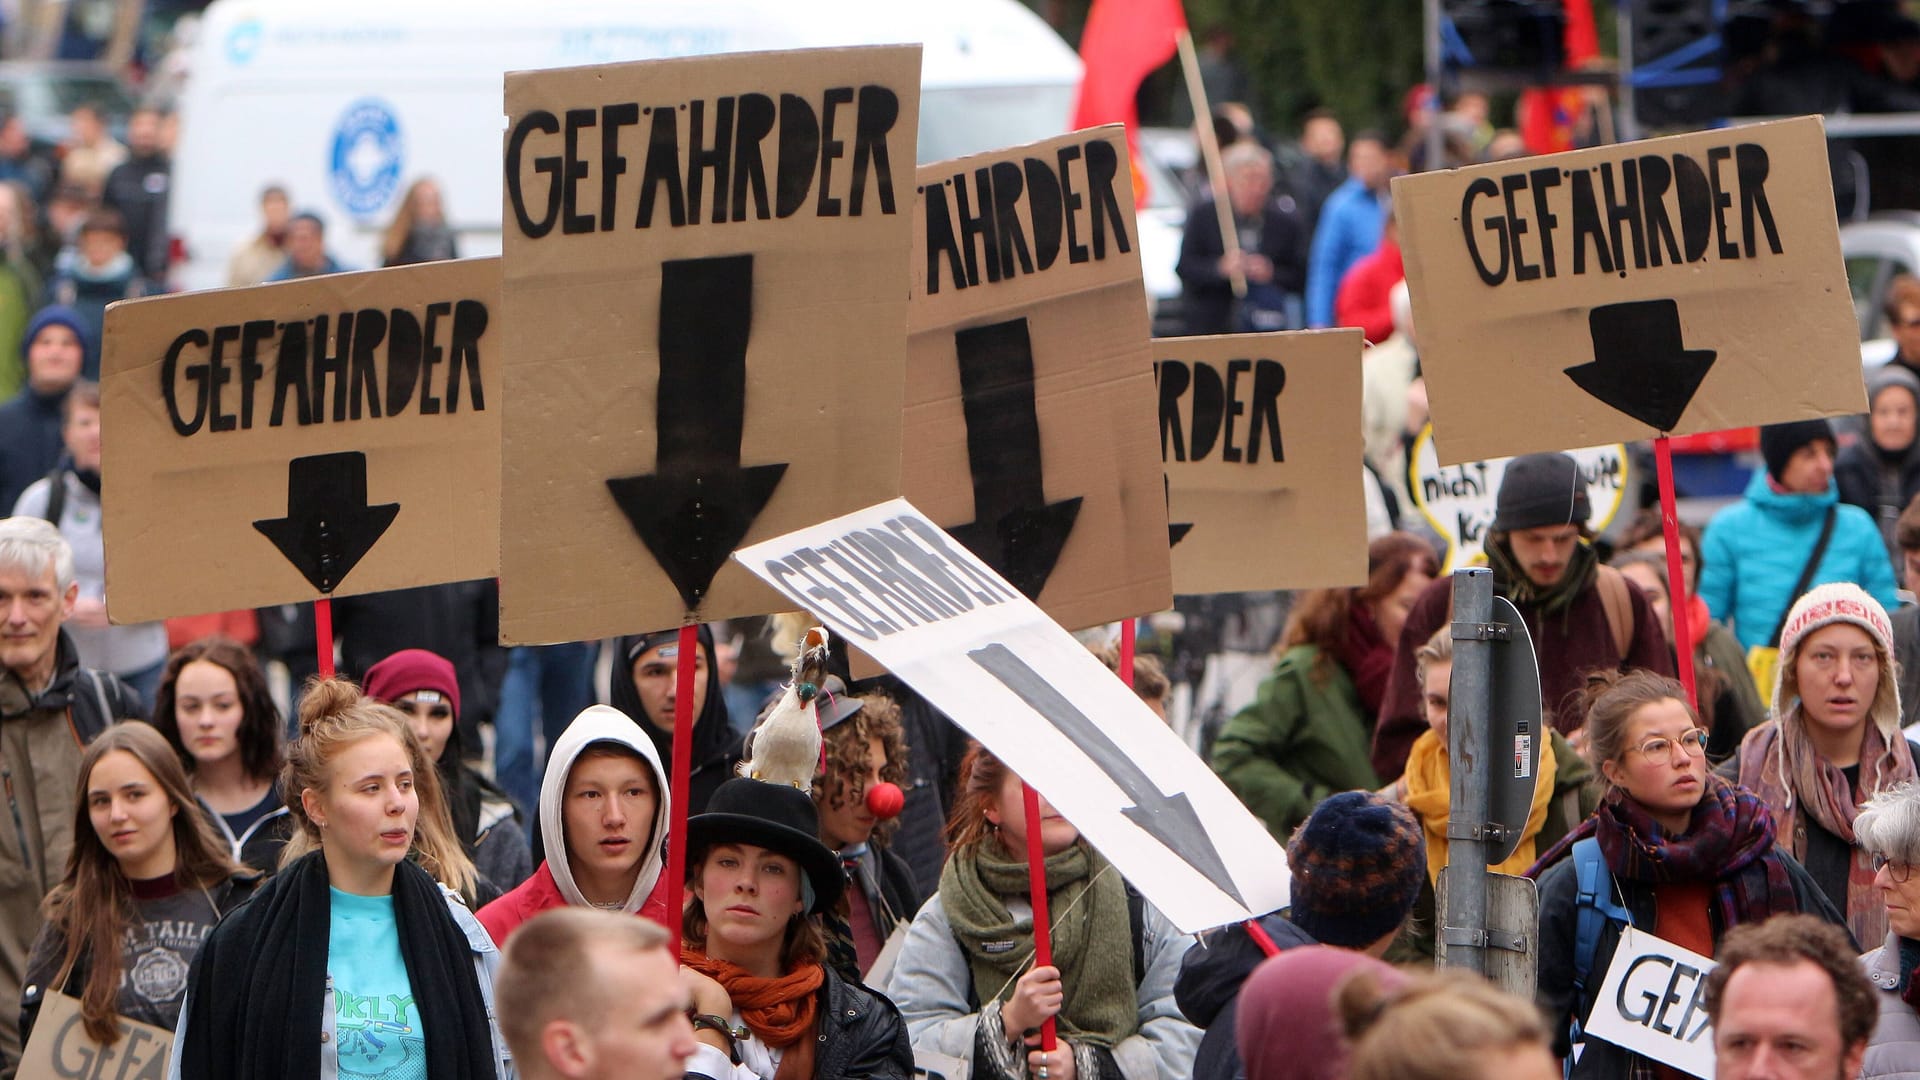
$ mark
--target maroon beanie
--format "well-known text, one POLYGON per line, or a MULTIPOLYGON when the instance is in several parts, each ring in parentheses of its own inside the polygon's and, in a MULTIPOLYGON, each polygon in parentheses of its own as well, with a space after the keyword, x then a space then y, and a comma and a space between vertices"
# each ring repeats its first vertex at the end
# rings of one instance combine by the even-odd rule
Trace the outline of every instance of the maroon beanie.
POLYGON ((1361 952, 1325 946, 1313 946, 1287 950, 1262 962, 1243 985, 1236 1008, 1236 1040, 1247 1080, 1341 1080, 1346 1076, 1349 1051, 1333 1001, 1337 988, 1350 973, 1363 970, 1373 971, 1387 987, 1399 987, 1406 977, 1390 966, 1361 952))
POLYGON ((408 649, 391 654, 369 668, 363 681, 363 690, 368 696, 388 704, 418 690, 436 690, 448 700, 457 719, 460 711, 460 694, 455 669, 449 661, 435 653, 421 649, 408 649))

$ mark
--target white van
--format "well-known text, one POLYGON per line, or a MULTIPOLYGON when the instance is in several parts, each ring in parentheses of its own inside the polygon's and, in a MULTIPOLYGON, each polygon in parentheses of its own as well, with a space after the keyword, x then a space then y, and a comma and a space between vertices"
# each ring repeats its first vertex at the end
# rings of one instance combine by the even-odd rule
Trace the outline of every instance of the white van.
POLYGON ((169 221, 181 256, 172 283, 183 290, 225 286, 228 255, 259 229, 258 194, 272 182, 288 187, 295 210, 311 210, 326 220, 329 249, 350 268, 377 267, 379 238, 409 184, 422 175, 438 179, 463 256, 500 251, 504 72, 727 52, 910 42, 924 42, 919 159, 934 161, 1057 135, 1067 129, 1081 70, 1079 59, 1054 30, 1015 0, 219 0, 206 10, 182 97, 169 221))

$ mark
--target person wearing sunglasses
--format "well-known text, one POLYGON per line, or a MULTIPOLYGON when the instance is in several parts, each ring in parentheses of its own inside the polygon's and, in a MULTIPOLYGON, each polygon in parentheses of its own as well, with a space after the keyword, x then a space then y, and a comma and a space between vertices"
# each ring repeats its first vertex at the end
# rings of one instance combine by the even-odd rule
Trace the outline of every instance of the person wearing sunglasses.
POLYGON ((1874 886, 1881 898, 1889 926, 1882 945, 1860 958, 1867 976, 1879 994, 1879 1020, 1868 1043, 1860 1076, 1870 1078, 1920 1074, 1920 1018, 1914 1002, 1920 1001, 1920 983, 1914 979, 1920 951, 1920 875, 1914 872, 1920 860, 1920 784, 1903 784, 1875 795, 1856 817, 1855 830, 1859 846, 1869 854, 1874 886))
POLYGON ((1598 673, 1589 686, 1585 751, 1609 787, 1598 809, 1527 872, 1539 882, 1540 909, 1538 1002, 1551 1020, 1556 1056, 1574 1061, 1571 1078, 1645 1076, 1652 1063, 1614 1044, 1591 1039, 1574 1055, 1626 924, 1608 917, 1597 935, 1581 940, 1580 879, 1583 866, 1602 870, 1596 879, 1604 897, 1625 910, 1634 929, 1710 957, 1728 930, 1778 914, 1805 912, 1838 924, 1842 918, 1798 861, 1776 844, 1775 817, 1763 800, 1708 770, 1705 752, 1708 736, 1682 685, 1670 678, 1641 671, 1625 675, 1598 673))
POLYGON ((367 670, 364 688, 368 696, 391 706, 403 714, 431 760, 435 761, 457 837, 480 875, 478 909, 526 880, 532 873, 531 849, 516 808, 505 792, 464 760, 457 720, 460 706, 459 682, 453 664, 434 652, 408 648, 385 657, 367 670))
POLYGON ((1771 720, 1747 734, 1734 758, 1720 767, 1722 774, 1756 793, 1770 808, 1779 827, 1781 844, 1803 863, 1833 905, 1844 913, 1856 941, 1869 944, 1882 940, 1889 926, 1868 851, 1859 845, 1854 824, 1861 805, 1879 793, 1916 778, 1915 751, 1901 731, 1891 623, 1882 605, 1857 585, 1831 582, 1814 588, 1793 605, 1779 640, 1779 684, 1774 691, 1771 720))

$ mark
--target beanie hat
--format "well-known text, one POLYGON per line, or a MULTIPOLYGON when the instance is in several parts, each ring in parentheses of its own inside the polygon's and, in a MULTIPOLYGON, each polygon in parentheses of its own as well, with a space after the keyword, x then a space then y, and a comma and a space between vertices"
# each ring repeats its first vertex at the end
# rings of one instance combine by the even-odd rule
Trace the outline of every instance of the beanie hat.
POLYGON ((460 711, 460 696, 456 672, 451 662, 435 653, 421 649, 407 649, 392 654, 368 668, 362 687, 368 696, 388 704, 417 691, 430 690, 438 692, 448 700, 457 718, 460 711))
POLYGON ((1812 419, 1764 426, 1760 429, 1759 440, 1761 452, 1769 475, 1775 482, 1781 482, 1783 471, 1794 454, 1801 448, 1819 440, 1825 440, 1831 445, 1835 443, 1835 437, 1830 424, 1824 419, 1812 419))
POLYGON ((1873 639, 1878 654, 1879 672, 1875 700, 1870 707, 1870 718, 1885 731, 1899 724, 1898 686, 1892 667, 1894 647, 1890 620, 1881 604, 1870 594, 1851 582, 1832 582, 1813 587, 1792 605, 1779 642, 1779 668, 1781 675, 1774 688, 1773 716, 1783 717, 1794 693, 1787 688, 1800 644, 1815 631, 1838 622, 1858 626, 1873 639))
POLYGON ((33 343, 41 331, 50 326, 64 326, 72 331, 83 349, 88 348, 88 333, 78 312, 71 307, 61 304, 54 304, 43 307, 32 316, 21 339, 21 355, 24 360, 28 355, 33 343))
POLYGON ((1920 404, 1920 377, 1902 363, 1887 363, 1871 372, 1866 379, 1867 396, 1870 404, 1885 390, 1897 387, 1905 389, 1914 397, 1916 404, 1920 404))
POLYGON ((1322 802, 1295 833, 1287 849, 1292 875, 1290 921, 1322 944, 1359 950, 1394 932, 1407 917, 1426 879, 1426 859, 1421 827, 1410 809, 1367 792, 1340 792, 1322 802))
POLYGON ((1587 523, 1591 515, 1589 496, 1576 462, 1569 454, 1555 452, 1524 455, 1513 459, 1506 465, 1496 498, 1496 516, 1491 527, 1493 531, 1506 532, 1521 529, 1587 523))
POLYGON ((1242 984, 1235 1015, 1235 1041, 1248 1080, 1339 1080, 1347 1075, 1350 1049, 1334 1004, 1335 993, 1345 980, 1360 971, 1371 972, 1385 990, 1396 990, 1405 984, 1408 976, 1382 961, 1349 949, 1317 946, 1288 949, 1261 962, 1242 984))

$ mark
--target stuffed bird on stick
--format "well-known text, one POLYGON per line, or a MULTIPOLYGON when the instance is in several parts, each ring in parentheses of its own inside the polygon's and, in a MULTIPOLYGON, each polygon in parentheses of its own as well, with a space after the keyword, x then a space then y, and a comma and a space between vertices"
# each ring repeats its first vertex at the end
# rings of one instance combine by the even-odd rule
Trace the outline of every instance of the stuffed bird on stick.
POLYGON ((739 775, 769 782, 787 784, 808 792, 820 763, 822 737, 815 701, 828 675, 828 632, 817 625, 806 632, 792 666, 792 679, 751 737, 750 756, 739 765, 739 775))

